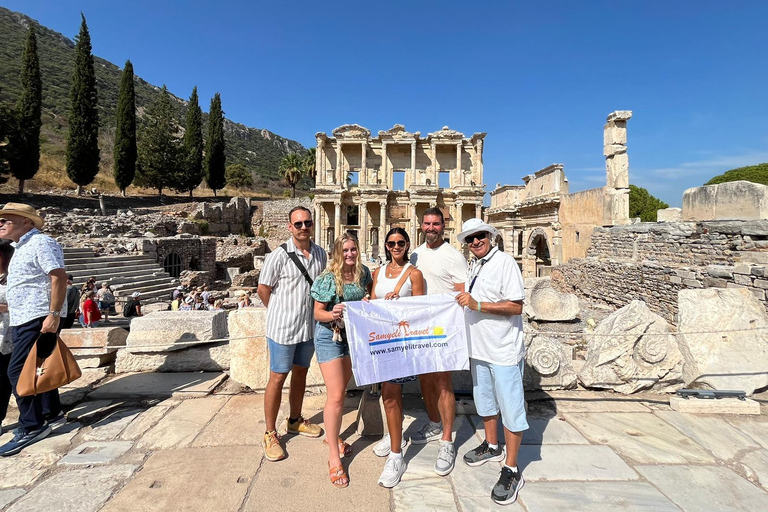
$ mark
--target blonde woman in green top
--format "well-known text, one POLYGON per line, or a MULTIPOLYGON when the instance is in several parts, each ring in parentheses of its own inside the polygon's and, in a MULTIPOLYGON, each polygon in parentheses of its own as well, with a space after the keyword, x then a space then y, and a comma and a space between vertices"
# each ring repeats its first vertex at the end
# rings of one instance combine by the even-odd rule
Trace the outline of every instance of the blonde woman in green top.
POLYGON ((329 466, 331 483, 337 487, 348 487, 349 479, 341 463, 341 457, 349 450, 348 446, 339 438, 345 391, 352 376, 352 370, 349 349, 343 323, 344 302, 362 300, 370 294, 372 282, 371 272, 361 261, 358 240, 348 232, 335 240, 328 268, 314 281, 310 295, 315 299, 314 316, 317 322, 314 339, 316 355, 326 387, 327 398, 324 410, 324 421, 329 452, 329 466))

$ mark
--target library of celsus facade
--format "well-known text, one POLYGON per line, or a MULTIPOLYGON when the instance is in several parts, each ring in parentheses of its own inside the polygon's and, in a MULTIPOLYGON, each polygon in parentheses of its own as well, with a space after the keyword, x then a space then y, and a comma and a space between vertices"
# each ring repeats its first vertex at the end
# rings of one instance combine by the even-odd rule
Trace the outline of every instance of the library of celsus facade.
POLYGON ((446 220, 445 239, 458 249, 463 250, 456 238, 464 221, 476 217, 481 217, 484 192, 483 177, 483 144, 486 133, 476 133, 470 137, 445 127, 424 137, 418 132, 407 132, 402 124, 371 137, 371 131, 354 123, 336 128, 330 136, 322 132, 316 133, 316 173, 314 193, 315 213, 315 242, 329 251, 336 236, 348 230, 357 234, 364 257, 373 259, 383 256, 383 238, 391 227, 403 227, 410 235, 412 248, 423 242, 420 224, 421 214, 429 207, 440 207, 446 220))

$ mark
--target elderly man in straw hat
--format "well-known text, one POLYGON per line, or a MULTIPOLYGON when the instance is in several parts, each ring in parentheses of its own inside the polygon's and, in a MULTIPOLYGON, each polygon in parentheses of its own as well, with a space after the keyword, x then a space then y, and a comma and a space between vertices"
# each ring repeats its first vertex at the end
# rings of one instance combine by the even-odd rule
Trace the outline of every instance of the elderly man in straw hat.
MULTIPOLYGON (((39 231, 43 224, 43 220, 34 208, 26 204, 8 203, 0 210, 0 238, 10 239, 15 247, 15 252, 9 266, 7 282, 7 295, 10 317, 11 334, 14 345, 8 373, 14 391, 28 354, 42 333, 52 333, 49 346, 37 346, 42 356, 49 352, 61 327, 61 315, 66 316, 65 300, 67 283, 62 249, 53 239, 39 231)), ((58 390, 50 392, 28 397, 16 397, 19 413, 18 426, 12 439, 0 447, 0 456, 8 456, 16 454, 26 447, 46 437, 52 431, 48 422, 61 414, 58 390)))
POLYGON ((524 483, 522 475, 517 467, 517 457, 522 438, 522 432, 528 428, 524 403, 523 382, 524 348, 522 314, 524 294, 524 284, 520 270, 515 260, 491 244, 499 232, 480 219, 470 219, 464 223, 457 240, 467 244, 473 258, 465 285, 465 291, 457 296, 457 302, 465 308, 465 319, 469 328, 469 354, 473 385, 473 395, 478 414, 483 418, 486 439, 478 447, 464 455, 463 460, 470 466, 479 466, 488 461, 505 461, 498 481, 492 489, 491 498, 494 502, 504 505, 513 503, 524 483), (506 446, 506 457, 498 442, 498 417, 500 411, 506 446))

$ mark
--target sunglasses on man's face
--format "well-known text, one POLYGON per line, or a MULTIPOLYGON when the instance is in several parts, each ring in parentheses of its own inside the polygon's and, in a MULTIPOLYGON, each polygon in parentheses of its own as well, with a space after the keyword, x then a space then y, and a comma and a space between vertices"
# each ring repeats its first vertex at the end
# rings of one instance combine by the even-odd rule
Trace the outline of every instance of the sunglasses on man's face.
POLYGON ((313 222, 310 218, 310 220, 301 221, 297 222, 294 222, 293 225, 295 229, 301 229, 303 224, 304 229, 305 228, 310 228, 313 226, 313 222))
POLYGON ((402 248, 406 246, 407 242, 404 240, 399 240, 397 241, 387 241, 386 244, 387 248, 391 249, 395 247, 396 246, 402 248))
POLYGON ((13 221, 9 219, 1 218, 0 219, 0 226, 4 225, 7 223, 13 223, 13 221))
POLYGON ((473 244, 476 240, 482 240, 488 238, 488 233, 486 232, 479 232, 481 233, 476 233, 471 235, 467 235, 465 238, 465 243, 469 244, 473 244))

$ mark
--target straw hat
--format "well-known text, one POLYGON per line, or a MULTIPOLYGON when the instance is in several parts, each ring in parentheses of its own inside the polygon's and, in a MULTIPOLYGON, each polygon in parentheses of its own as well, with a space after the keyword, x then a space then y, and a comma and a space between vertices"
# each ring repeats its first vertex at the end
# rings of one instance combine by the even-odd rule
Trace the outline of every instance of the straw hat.
POLYGON ((5 204, 3 208, 0 211, 0 216, 9 215, 15 215, 29 219, 33 221, 34 227, 38 229, 42 228, 44 221, 37 211, 32 206, 20 203, 12 203, 10 202, 5 204))

